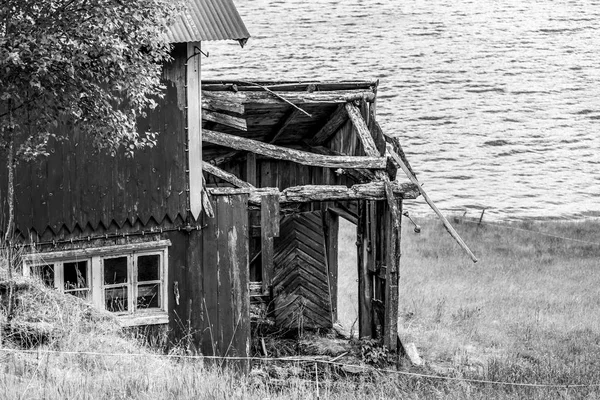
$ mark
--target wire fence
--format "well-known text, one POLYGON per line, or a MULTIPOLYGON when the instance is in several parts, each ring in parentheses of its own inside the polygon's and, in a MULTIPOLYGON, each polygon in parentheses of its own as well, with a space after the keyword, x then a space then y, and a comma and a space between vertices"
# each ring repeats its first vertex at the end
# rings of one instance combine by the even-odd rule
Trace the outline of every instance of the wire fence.
POLYGON ((537 388, 562 389, 589 388, 595 388, 600 387, 600 383, 579 384, 528 383, 499 381, 480 379, 468 378, 429 374, 398 370, 378 368, 372 366, 356 364, 349 364, 331 360, 319 359, 308 357, 245 357, 223 356, 195 355, 166 354, 146 353, 118 353, 84 352, 49 350, 32 350, 0 348, 0 352, 17 354, 20 353, 27 354, 48 355, 52 354, 59 355, 84 355, 102 357, 154 357, 176 359, 211 360, 230 361, 273 362, 281 362, 328 365, 343 368, 359 369, 368 372, 374 372, 418 378, 481 384, 537 388))

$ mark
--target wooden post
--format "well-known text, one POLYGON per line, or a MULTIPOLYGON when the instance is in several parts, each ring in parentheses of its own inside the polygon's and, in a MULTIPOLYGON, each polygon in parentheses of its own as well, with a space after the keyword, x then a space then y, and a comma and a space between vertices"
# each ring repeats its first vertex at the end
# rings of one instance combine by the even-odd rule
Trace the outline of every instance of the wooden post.
POLYGON ((273 273, 274 243, 274 238, 279 236, 279 195, 266 195, 262 197, 261 206, 261 249, 262 271, 262 290, 265 295, 269 294, 273 273))
POLYGON ((338 277, 338 244, 339 222, 339 216, 331 211, 325 210, 323 213, 326 237, 326 246, 328 265, 329 282, 332 313, 332 322, 337 321, 337 299, 338 277))
POLYGON ((386 234, 387 243, 386 272, 386 300, 384 333, 384 345, 391 351, 397 351, 398 319, 399 295, 399 268, 401 252, 401 220, 396 217, 397 214, 401 215, 402 207, 402 200, 397 200, 395 210, 391 207, 387 207, 388 211, 386 214, 387 225, 386 234))
POLYGON ((366 229, 367 213, 365 201, 360 201, 358 209, 359 217, 357 227, 357 256, 358 278, 358 291, 359 331, 359 338, 372 338, 372 323, 373 319, 372 308, 372 280, 367 267, 367 257, 366 246, 367 234, 366 229))
POLYGON ((252 152, 248 152, 246 160, 246 182, 254 186, 258 186, 257 179, 256 154, 252 152))

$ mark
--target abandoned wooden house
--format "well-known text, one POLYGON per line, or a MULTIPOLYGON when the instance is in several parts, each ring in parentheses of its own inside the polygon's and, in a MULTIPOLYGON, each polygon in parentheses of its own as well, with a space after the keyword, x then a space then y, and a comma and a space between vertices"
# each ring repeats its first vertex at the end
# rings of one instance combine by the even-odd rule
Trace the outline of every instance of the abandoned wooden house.
MULTIPOLYGON (((69 124, 71 140, 52 144, 48 158, 18 166, 16 173, 16 228, 23 243, 36 250, 24 256, 24 274, 37 274, 58 290, 84 298, 118 316, 124 326, 166 325, 176 338, 188 335, 203 354, 247 356, 250 351, 250 301, 263 302, 281 329, 329 329, 336 320, 338 266, 338 224, 341 217, 356 225, 357 283, 360 337, 380 338, 393 351, 397 345, 398 283, 402 200, 416 198, 422 190, 415 179, 403 181, 397 167, 414 178, 397 140, 383 134, 376 120, 377 82, 200 82, 200 40, 233 39, 243 43, 249 35, 231 0, 192 0, 187 13, 172 27, 173 61, 164 67, 163 77, 167 90, 157 109, 138 122, 140 129, 160 132, 156 147, 139 151, 133 159, 100 153, 69 124)), ((0 181, 6 182, 6 171, 1 171, 0 181)))

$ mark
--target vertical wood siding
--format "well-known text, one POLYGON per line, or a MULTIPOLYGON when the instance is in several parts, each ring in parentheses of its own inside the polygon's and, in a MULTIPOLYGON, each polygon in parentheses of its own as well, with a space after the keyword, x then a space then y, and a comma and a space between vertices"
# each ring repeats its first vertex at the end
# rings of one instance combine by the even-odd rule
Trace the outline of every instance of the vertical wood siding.
POLYGON ((237 195, 235 196, 218 196, 213 200, 214 218, 205 218, 205 227, 202 232, 202 247, 200 252, 195 254, 195 249, 189 249, 194 259, 189 261, 189 267, 195 269, 191 283, 193 296, 194 332, 204 354, 211 354, 225 356, 245 356, 249 355, 250 337, 249 298, 248 283, 248 228, 247 195, 237 195))
MULTIPOLYGON (((48 228, 56 236, 61 229, 70 232, 76 229, 84 230, 88 224, 92 230, 108 228, 112 223, 121 228, 127 222, 132 225, 139 220, 144 226, 151 219, 160 223, 165 217, 173 222, 179 214, 185 218, 187 210, 185 137, 184 109, 185 105, 185 46, 177 46, 173 51, 174 61, 164 68, 163 81, 167 88, 165 98, 158 101, 159 106, 138 121, 139 132, 152 131, 159 132, 157 147, 136 152, 135 158, 127 158, 123 153, 113 157, 93 148, 90 138, 83 137, 73 125, 62 124, 59 128, 68 132, 70 140, 49 144, 49 157, 30 163, 21 163, 16 170, 16 219, 17 229, 26 236, 33 230, 41 236, 48 228)), ((0 171, 0 182, 5 181, 6 171, 4 167, 0 171)), ((0 189, 1 196, 6 189, 4 184, 0 189)))

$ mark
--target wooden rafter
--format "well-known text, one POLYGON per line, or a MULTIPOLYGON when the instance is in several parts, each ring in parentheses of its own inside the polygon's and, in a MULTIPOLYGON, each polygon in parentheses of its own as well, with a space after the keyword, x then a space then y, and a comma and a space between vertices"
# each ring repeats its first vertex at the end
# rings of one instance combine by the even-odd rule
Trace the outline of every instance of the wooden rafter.
POLYGON ((334 168, 356 168, 379 169, 385 169, 387 161, 385 157, 343 156, 325 156, 265 143, 259 141, 209 130, 203 130, 203 141, 217 145, 232 148, 236 150, 250 151, 268 157, 295 162, 303 165, 334 168))
POLYGON ((328 141, 348 119, 348 114, 344 105, 339 105, 336 109, 330 116, 325 124, 313 137, 311 141, 311 145, 319 145, 324 143, 328 141))
POLYGON ((270 143, 275 143, 278 139, 282 137, 290 123, 293 122, 296 117, 300 114, 299 110, 293 108, 286 112, 280 121, 275 127, 271 135, 265 139, 265 142, 270 143))

